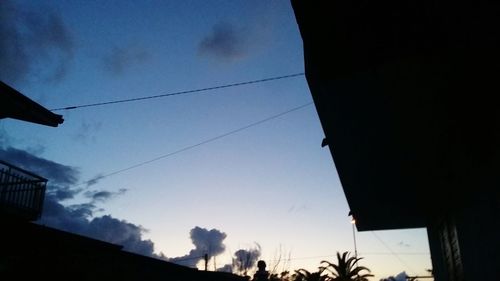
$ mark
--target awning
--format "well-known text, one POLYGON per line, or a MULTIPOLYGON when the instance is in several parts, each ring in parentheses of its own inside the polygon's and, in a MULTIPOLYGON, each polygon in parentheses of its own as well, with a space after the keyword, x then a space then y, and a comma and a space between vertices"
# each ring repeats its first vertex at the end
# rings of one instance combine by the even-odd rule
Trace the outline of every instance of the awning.
POLYGON ((8 85, 0 81, 0 119, 5 118, 11 118, 48 126, 56 127, 64 121, 62 115, 55 114, 22 94, 8 85))

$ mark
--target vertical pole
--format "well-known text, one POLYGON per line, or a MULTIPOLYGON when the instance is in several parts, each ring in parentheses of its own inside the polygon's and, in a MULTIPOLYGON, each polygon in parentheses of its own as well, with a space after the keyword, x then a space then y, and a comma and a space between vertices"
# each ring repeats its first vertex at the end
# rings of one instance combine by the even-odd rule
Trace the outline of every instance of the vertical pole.
POLYGON ((355 256, 357 259, 358 254, 357 256, 357 246, 356 242, 355 229, 355 222, 353 222, 352 225, 353 234, 354 246, 354 250, 355 256))
POLYGON ((206 254, 204 255, 205 265, 205 271, 207 271, 208 263, 208 254, 206 254))

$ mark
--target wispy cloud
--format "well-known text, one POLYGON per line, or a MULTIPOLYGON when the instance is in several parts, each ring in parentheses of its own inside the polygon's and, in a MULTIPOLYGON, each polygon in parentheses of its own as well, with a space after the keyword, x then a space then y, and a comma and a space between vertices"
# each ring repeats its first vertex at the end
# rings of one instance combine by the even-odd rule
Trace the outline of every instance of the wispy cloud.
POLYGON ((290 213, 296 213, 306 211, 310 209, 307 204, 303 204, 297 205, 294 204, 289 208, 287 212, 290 213))
POLYGON ((410 244, 403 241, 400 241, 398 244, 398 246, 402 247, 406 247, 407 248, 412 246, 410 244))
POLYGON ((151 54, 147 50, 143 48, 134 47, 128 46, 130 47, 115 47, 110 50, 107 54, 102 57, 102 63, 105 70, 114 75, 120 75, 124 73, 129 69, 139 64, 144 63, 151 58, 151 54))
POLYGON ((19 5, 9 0, 0 1, 0 51, 0 60, 2 64, 0 71, 0 79, 12 83, 26 80, 35 71, 43 73, 41 78, 47 81, 55 82, 59 81, 65 77, 68 71, 75 49, 74 36, 59 13, 52 11, 48 12, 23 10, 19 5))
POLYGON ((96 133, 100 130, 102 126, 102 122, 96 122, 82 121, 79 127, 73 135, 72 137, 75 141, 79 141, 80 142, 85 143, 90 140, 91 141, 95 141, 96 139, 96 133))
POLYGON ((238 28, 234 25, 226 22, 219 22, 214 25, 210 34, 209 34, 200 41, 198 45, 198 51, 200 55, 214 58, 221 61, 228 62, 243 58, 249 54, 250 46, 250 41, 247 32, 242 28, 238 28))
POLYGON ((110 191, 100 190, 86 191, 85 194, 86 197, 92 200, 92 202, 105 202, 117 196, 124 195, 127 191, 127 189, 122 188, 115 192, 110 191))
POLYGON ((96 185, 99 181, 105 177, 105 175, 101 173, 100 173, 96 175, 90 179, 85 182, 86 186, 89 187, 93 185, 96 185))

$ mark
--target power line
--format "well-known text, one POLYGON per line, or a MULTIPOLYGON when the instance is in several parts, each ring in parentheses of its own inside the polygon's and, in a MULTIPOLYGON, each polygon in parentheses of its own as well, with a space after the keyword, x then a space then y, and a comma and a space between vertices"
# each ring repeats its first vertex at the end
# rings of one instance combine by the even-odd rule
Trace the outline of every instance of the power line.
POLYGON ((304 75, 303 71, 302 73, 298 73, 261 79, 241 82, 202 88, 182 91, 142 97, 109 101, 87 104, 72 106, 51 109, 51 111, 71 110, 81 108, 108 105, 122 103, 133 102, 152 99, 161 98, 172 96, 194 93, 203 92, 221 89, 240 86, 260 83, 278 80, 291 78, 304 75))
POLYGON ((409 256, 420 255, 430 256, 430 253, 428 252, 388 252, 390 253, 384 252, 362 252, 359 254, 364 256, 377 255, 392 255, 396 254, 399 255, 405 255, 409 256))
MULTIPOLYGON (((430 255, 430 253, 422 252, 371 252, 362 252, 358 254, 360 255, 358 256, 380 255, 392 255, 396 254, 401 255, 430 255)), ((306 260, 310 259, 329 258, 335 258, 337 254, 331 254, 329 255, 310 256, 289 258, 285 259, 286 261, 295 260, 306 260)), ((272 261, 279 261, 277 260, 269 260, 272 261)))
POLYGON ((308 103, 289 109, 280 113, 249 124, 234 130, 225 133, 205 140, 195 144, 187 146, 178 150, 165 154, 143 162, 138 163, 122 169, 104 175, 100 175, 93 179, 83 182, 78 185, 88 184, 96 180, 100 180, 129 170, 134 169, 153 162, 175 155, 180 153, 200 146, 220 139, 237 133, 250 128, 257 126, 261 124, 278 118, 285 115, 301 109, 311 105, 313 103, 308 101, 308 103))

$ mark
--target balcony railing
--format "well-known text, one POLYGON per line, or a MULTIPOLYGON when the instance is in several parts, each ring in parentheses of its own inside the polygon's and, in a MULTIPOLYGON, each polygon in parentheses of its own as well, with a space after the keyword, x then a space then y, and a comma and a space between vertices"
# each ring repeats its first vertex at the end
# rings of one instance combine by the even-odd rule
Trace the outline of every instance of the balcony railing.
POLYGON ((13 216, 29 220, 35 220, 39 218, 41 214, 43 205, 47 180, 44 178, 0 160, 0 214, 2 215, 13 216))

